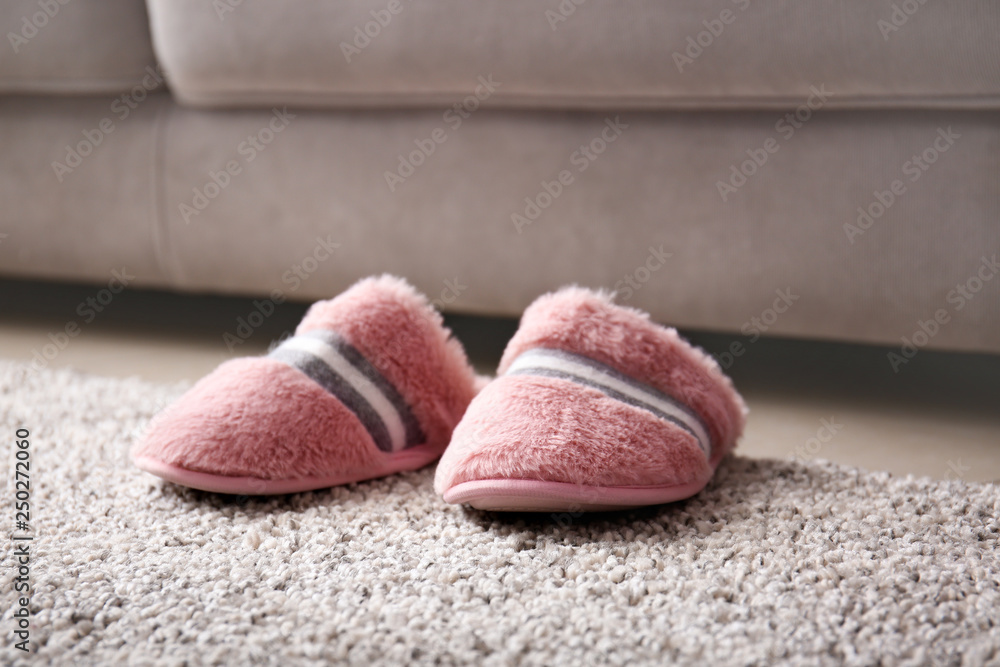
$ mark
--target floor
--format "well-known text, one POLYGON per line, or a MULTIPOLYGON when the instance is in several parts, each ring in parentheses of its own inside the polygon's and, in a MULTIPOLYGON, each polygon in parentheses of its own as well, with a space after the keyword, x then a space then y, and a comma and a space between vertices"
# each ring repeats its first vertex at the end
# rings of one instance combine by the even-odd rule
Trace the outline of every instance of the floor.
MULTIPOLYGON (((895 374, 886 361, 887 348, 822 342, 762 338, 750 344, 747 338, 703 332, 684 332, 691 340, 714 354, 724 351, 739 338, 747 350, 727 369, 752 410, 739 452, 750 457, 822 458, 873 470, 972 481, 1000 481, 1000 356, 922 351, 895 374)), ((94 300, 100 291, 91 286, 0 280, 0 358, 28 360, 51 367, 69 367, 104 376, 136 376, 153 381, 195 381, 227 358, 264 353, 272 341, 293 330, 307 304, 284 303, 243 341, 234 344, 238 318, 247 318, 254 308, 252 299, 127 290, 103 304, 94 300)), ((491 372, 516 325, 516 320, 455 315, 446 319, 481 372, 491 372)))

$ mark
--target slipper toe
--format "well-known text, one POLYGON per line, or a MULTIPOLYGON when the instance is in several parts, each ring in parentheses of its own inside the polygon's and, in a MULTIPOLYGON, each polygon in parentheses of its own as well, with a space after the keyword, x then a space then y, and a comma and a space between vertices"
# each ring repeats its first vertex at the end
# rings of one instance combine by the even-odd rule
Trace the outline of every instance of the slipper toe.
POLYGON ((351 478, 382 466, 381 456, 361 422, 344 405, 303 374, 286 364, 266 358, 237 358, 222 365, 154 419, 132 454, 137 467, 177 483, 211 491, 254 494, 278 493, 283 484, 292 488, 323 478, 351 478))

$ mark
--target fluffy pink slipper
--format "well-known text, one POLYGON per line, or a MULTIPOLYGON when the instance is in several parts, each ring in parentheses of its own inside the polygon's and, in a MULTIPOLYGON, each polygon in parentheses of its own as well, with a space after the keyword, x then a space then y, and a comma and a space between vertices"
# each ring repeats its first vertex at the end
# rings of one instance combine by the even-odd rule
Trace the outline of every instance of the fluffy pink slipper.
POLYGON ((741 398, 711 357, 682 340, 675 330, 653 324, 645 313, 613 304, 609 296, 580 288, 567 288, 540 298, 525 311, 519 330, 507 346, 499 368, 500 376, 483 390, 470 404, 436 470, 435 489, 449 503, 464 503, 480 509, 520 511, 584 511, 607 510, 671 502, 694 495, 706 485, 723 456, 733 448, 744 427, 746 408, 741 398))
POLYGON ((131 452, 137 467, 174 483, 209 491, 236 494, 280 494, 312 490, 421 468, 439 457, 476 390, 476 379, 459 342, 443 327, 441 317, 422 295, 400 279, 387 276, 363 280, 335 299, 314 303, 292 336, 266 357, 242 358, 224 362, 154 420, 144 438, 131 452))

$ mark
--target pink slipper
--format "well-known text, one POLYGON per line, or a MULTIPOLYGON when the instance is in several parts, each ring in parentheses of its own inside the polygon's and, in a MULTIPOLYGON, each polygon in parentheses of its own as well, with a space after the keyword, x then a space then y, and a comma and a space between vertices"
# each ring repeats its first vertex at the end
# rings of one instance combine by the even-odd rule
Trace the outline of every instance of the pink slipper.
POLYGON ((426 298, 400 279, 385 276, 361 281, 335 299, 314 303, 292 336, 266 357, 235 359, 222 364, 151 422, 148 432, 132 453, 136 466, 174 483, 214 492, 255 495, 294 493, 379 477, 427 465, 439 457, 476 390, 476 377, 459 342, 452 337, 426 298))
POLYGON ((742 399, 711 357, 682 340, 675 330, 652 323, 645 313, 613 304, 609 296, 580 288, 568 288, 539 298, 525 312, 518 331, 508 345, 498 368, 500 375, 471 402, 436 470, 435 489, 447 502, 468 504, 479 509, 519 511, 598 511, 665 503, 690 497, 705 487, 723 456, 733 448, 744 427, 746 410, 742 399))

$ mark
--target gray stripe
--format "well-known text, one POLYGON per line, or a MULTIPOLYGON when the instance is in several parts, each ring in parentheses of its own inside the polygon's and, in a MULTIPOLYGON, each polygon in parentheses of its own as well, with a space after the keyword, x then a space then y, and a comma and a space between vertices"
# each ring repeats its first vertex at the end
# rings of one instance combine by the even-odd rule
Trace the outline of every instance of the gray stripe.
MULTIPOLYGON (((676 425, 692 435, 706 455, 711 457, 712 442, 702 443, 700 437, 689 425, 656 407, 631 396, 626 395, 612 388, 568 372, 550 368, 529 366, 516 370, 508 375, 535 375, 567 380, 597 389, 612 398, 650 412, 676 425)), ((698 423, 704 428, 706 433, 711 433, 702 419, 687 406, 656 388, 638 381, 607 365, 585 356, 551 348, 535 348, 522 354, 520 358, 530 358, 535 353, 542 356, 550 356, 585 365, 628 385, 643 393, 649 394, 672 405, 698 423)))
POLYGON ((391 439, 387 428, 375 410, 353 387, 323 361, 315 356, 302 351, 279 348, 270 353, 269 357, 288 364, 301 371, 339 400, 358 417, 379 449, 386 452, 392 452, 391 439))
MULTIPOLYGON (((614 378, 635 388, 640 391, 650 394, 661 400, 671 404, 694 420, 700 422, 707 432, 709 431, 703 420, 690 407, 671 396, 650 385, 641 382, 625 374, 610 366, 585 356, 551 348, 535 348, 545 354, 570 360, 590 367, 614 378)), ((533 350, 529 350, 526 354, 530 354, 533 350)))
POLYGON ((335 349, 353 366, 361 373, 367 377, 395 408, 405 428, 406 434, 406 448, 423 443, 426 438, 418 422, 405 399, 391 383, 355 348, 336 332, 327 330, 314 330, 301 335, 321 340, 335 349))

